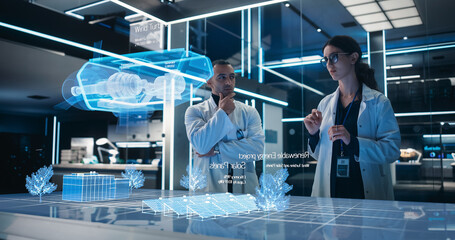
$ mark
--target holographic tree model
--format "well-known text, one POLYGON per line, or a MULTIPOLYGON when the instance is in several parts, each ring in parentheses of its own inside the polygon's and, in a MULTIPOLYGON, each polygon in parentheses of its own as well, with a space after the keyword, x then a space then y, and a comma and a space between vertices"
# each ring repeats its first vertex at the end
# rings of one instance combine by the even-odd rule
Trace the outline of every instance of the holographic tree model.
POLYGON ((67 78, 62 87, 62 94, 68 104, 59 104, 60 109, 72 106, 86 110, 111 112, 122 120, 135 116, 139 118, 150 112, 163 109, 164 103, 170 101, 176 106, 189 100, 193 91, 203 85, 213 74, 210 58, 182 49, 167 50, 127 54, 115 58, 111 57, 95 58, 84 64, 78 72, 67 78))
POLYGON ((128 166, 125 168, 125 172, 122 172, 122 176, 127 179, 129 180, 129 188, 131 193, 132 193, 132 189, 135 188, 137 189, 143 186, 145 180, 144 175, 141 170, 136 170, 136 167, 134 166, 128 166))
POLYGON ((48 167, 44 166, 34 173, 32 173, 31 177, 27 176, 26 179, 26 187, 30 194, 35 195, 39 195, 40 197, 40 204, 42 201, 42 195, 44 194, 53 192, 57 187, 57 185, 53 183, 50 183, 49 181, 53 175, 52 165, 48 167))
POLYGON ((262 174, 259 180, 261 188, 256 187, 256 203, 258 207, 262 210, 267 211, 273 210, 280 211, 287 209, 289 207, 289 203, 290 197, 285 195, 288 191, 292 190, 293 186, 285 183, 285 181, 289 175, 287 169, 279 169, 274 175, 270 174, 262 174))
POLYGON ((190 169, 189 164, 186 169, 186 171, 188 174, 188 176, 183 175, 181 179, 180 180, 180 185, 185 188, 193 192, 197 190, 205 188, 207 185, 207 176, 203 173, 201 169, 193 167, 191 172, 190 174, 190 169))

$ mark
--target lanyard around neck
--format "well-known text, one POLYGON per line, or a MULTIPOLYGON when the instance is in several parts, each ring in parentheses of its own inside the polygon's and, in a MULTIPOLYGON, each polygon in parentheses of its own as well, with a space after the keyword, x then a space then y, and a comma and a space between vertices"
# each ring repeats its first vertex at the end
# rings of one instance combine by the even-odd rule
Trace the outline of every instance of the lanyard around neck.
MULTIPOLYGON (((343 125, 344 127, 347 118, 349 114, 353 104, 356 98, 356 97, 360 90, 360 87, 356 92, 354 97, 353 99, 349 105, 348 110, 341 125, 343 125)), ((340 140, 340 144, 341 156, 344 156, 343 146, 343 142, 344 141, 340 140)))

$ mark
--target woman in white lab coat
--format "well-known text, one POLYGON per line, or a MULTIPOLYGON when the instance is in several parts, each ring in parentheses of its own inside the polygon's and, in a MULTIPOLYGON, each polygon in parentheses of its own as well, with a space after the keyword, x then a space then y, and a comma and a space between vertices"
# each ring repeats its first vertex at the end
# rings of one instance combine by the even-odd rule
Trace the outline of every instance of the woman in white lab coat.
POLYGON ((312 196, 317 197, 331 197, 394 200, 392 181, 389 164, 394 162, 400 155, 399 149, 401 140, 398 125, 390 102, 382 93, 378 92, 373 70, 366 64, 360 61, 362 53, 360 47, 356 41, 348 36, 335 36, 326 43, 323 48, 324 57, 320 61, 327 69, 334 81, 338 81, 339 86, 335 92, 322 99, 317 108, 313 110, 303 121, 310 135, 309 146, 310 154, 318 161, 313 185, 312 196))

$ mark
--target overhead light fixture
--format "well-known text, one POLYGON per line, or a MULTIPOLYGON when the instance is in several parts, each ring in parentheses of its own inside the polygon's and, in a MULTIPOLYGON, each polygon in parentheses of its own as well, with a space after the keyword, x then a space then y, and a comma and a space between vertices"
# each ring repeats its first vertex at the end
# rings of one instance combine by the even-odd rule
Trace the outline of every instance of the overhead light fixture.
POLYGON ((395 28, 398 28, 412 26, 421 25, 422 23, 420 17, 411 17, 413 18, 409 18, 394 20, 392 20, 392 23, 395 28))
POLYGON ((309 55, 311 56, 306 56, 298 58, 295 58, 283 59, 279 61, 271 61, 267 62, 262 65, 265 68, 271 69, 298 66, 313 64, 319 64, 322 57, 319 55, 309 55))
POLYGON ((421 25, 422 21, 416 8, 413 0, 391 0, 379 1, 357 0, 339 0, 347 10, 367 32, 373 32, 395 28, 408 27, 408 26, 421 25))
POLYGON ((384 11, 388 11, 396 9, 400 9, 408 7, 413 7, 414 5, 414 4, 413 0, 387 0, 385 1, 379 1, 379 3, 381 7, 384 11))
POLYGON ((409 75, 407 76, 401 76, 401 79, 410 79, 419 78, 422 76, 418 75, 409 75))
POLYGON ((288 3, 285 3, 285 7, 290 7, 290 3, 286 2, 288 3))
POLYGON ((401 19, 406 18, 419 16, 419 15, 416 8, 415 7, 411 7, 409 8, 396 10, 388 11, 386 13, 387 17, 391 20, 401 19))
POLYGON ((359 24, 367 24, 376 22, 380 22, 387 21, 387 18, 384 13, 380 12, 379 13, 369 14, 368 15, 356 16, 355 18, 359 24))
POLYGON ((298 62, 302 60, 301 59, 296 57, 297 58, 292 58, 282 59, 281 62, 286 63, 298 62))
POLYGON ((386 69, 394 69, 409 68, 414 66, 411 64, 403 64, 401 65, 397 65, 387 66, 386 69))
POLYGON ((73 13, 84 9, 90 8, 101 4, 103 4, 111 1, 109 0, 103 0, 93 3, 89 4, 79 7, 65 11, 65 14, 70 15, 79 19, 84 20, 84 17, 78 14, 73 13))
POLYGON ((317 30, 317 32, 321 32, 322 31, 319 27, 317 30))
POLYGON ((447 137, 455 138, 455 134, 426 134, 422 136, 424 137, 422 138, 441 138, 439 137, 447 138, 445 137, 449 138, 447 137))
POLYGON ((340 0, 340 1, 343 5, 344 6, 349 6, 362 4, 376 1, 374 0, 340 0))
POLYGON ((284 118, 280 121, 285 122, 301 122, 305 119, 303 117, 301 118, 284 118))
POLYGON ((373 3, 370 3, 358 5, 351 6, 346 8, 351 14, 353 16, 365 15, 366 14, 381 12, 381 10, 379 6, 376 2, 371 2, 373 3))
POLYGON ((147 148, 151 147, 151 143, 149 142, 116 142, 117 147, 122 148, 147 148))
POLYGON ((150 19, 166 25, 167 23, 164 21, 143 11, 139 9, 125 3, 121 1, 117 0, 109 0, 116 4, 121 6, 134 12, 150 19))
POLYGON ((283 2, 287 1, 289 0, 269 0, 271 1, 266 1, 254 4, 247 5, 239 7, 232 8, 214 12, 203 14, 196 16, 180 19, 168 22, 165 24, 173 24, 201 19, 207 18, 209 17, 221 15, 234 12, 265 6, 283 2))
POLYGON ((305 56, 300 58, 302 62, 303 61, 312 61, 316 60, 321 61, 319 60, 323 57, 319 55, 311 55, 309 56, 305 56))
POLYGON ((380 31, 383 30, 392 29, 393 27, 390 23, 389 21, 383 21, 385 22, 380 22, 376 23, 366 24, 362 25, 365 30, 365 31, 370 32, 380 31))
POLYGON ((403 40, 408 40, 408 38, 409 37, 405 36, 404 35, 403 40))
POLYGON ((138 13, 134 13, 136 14, 132 14, 124 17, 126 18, 123 19, 127 20, 136 19, 134 18, 144 17, 144 16, 138 13))
POLYGON ((403 117, 418 116, 435 115, 451 115, 455 114, 455 111, 441 111, 439 112, 420 112, 402 113, 395 113, 395 117, 403 117))
POLYGON ((403 76, 391 77, 387 77, 386 81, 387 80, 389 81, 392 80, 400 80, 413 79, 422 77, 419 75, 409 75, 407 76, 403 76))
MULTIPOLYGON (((427 51, 437 50, 451 48, 455 48, 455 44, 449 44, 446 43, 442 44, 438 44, 428 45, 424 47, 418 46, 420 47, 415 47, 400 49, 388 50, 386 51, 386 55, 392 55, 401 54, 418 52, 427 51)), ((455 42, 451 42, 449 43, 453 43, 455 42)))

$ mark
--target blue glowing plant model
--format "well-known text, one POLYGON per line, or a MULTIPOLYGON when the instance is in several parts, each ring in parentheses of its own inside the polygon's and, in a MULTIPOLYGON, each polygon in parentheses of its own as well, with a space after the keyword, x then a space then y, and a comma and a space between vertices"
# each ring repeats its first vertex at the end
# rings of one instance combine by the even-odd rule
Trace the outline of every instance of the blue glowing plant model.
POLYGON ((50 183, 49 181, 53 175, 52 165, 48 167, 44 166, 34 173, 32 173, 31 177, 27 176, 26 177, 26 187, 30 194, 35 195, 39 195, 40 197, 40 202, 41 204, 42 200, 41 196, 44 194, 53 192, 57 187, 57 185, 53 183, 50 183))
POLYGON ((129 184, 130 192, 132 192, 132 189, 135 188, 137 189, 143 186, 145 180, 144 175, 141 170, 136 170, 136 167, 134 166, 128 166, 125 168, 125 172, 122 172, 122 176, 127 179, 129 180, 129 184))
POLYGON ((279 169, 274 175, 270 174, 262 174, 259 180, 261 188, 256 187, 256 203, 258 207, 262 210, 267 211, 273 210, 280 211, 287 209, 289 207, 289 203, 290 197, 285 195, 288 191, 292 190, 293 186, 292 185, 288 185, 285 181, 289 175, 287 169, 279 169))
POLYGON ((95 172, 88 173, 74 173, 70 175, 64 175, 63 180, 63 185, 62 200, 82 202, 97 201, 129 198, 129 183, 128 179, 115 179, 114 175, 101 175, 95 172))
POLYGON ((69 104, 84 110, 104 111, 111 112, 118 117, 141 116, 145 113, 157 110, 162 110, 165 101, 173 101, 176 106, 182 103, 189 101, 192 89, 194 90, 202 86, 213 74, 210 58, 182 49, 142 52, 123 55, 118 58, 109 57, 95 58, 84 64, 78 72, 67 78, 62 88, 63 96, 69 104))
POLYGON ((193 167, 190 175, 190 171, 189 164, 186 169, 186 171, 188 174, 188 176, 183 175, 181 179, 180 180, 180 184, 181 186, 194 192, 194 191, 205 188, 207 185, 207 176, 203 173, 201 169, 193 167))

